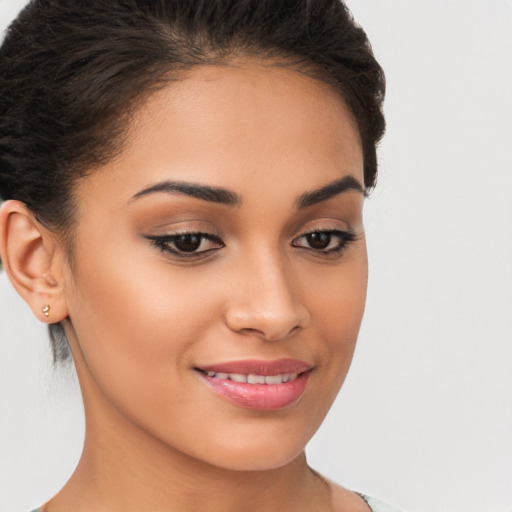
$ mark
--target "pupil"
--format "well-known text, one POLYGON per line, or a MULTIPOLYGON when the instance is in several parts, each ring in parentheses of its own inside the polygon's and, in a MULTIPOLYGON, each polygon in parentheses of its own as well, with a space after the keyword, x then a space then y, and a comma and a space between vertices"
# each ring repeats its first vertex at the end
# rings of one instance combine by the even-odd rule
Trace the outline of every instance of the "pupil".
POLYGON ((193 234, 187 234, 183 235, 179 235, 175 241, 175 245, 180 251, 189 252, 195 251, 199 248, 201 241, 201 237, 193 234))
POLYGON ((308 244, 315 249, 324 249, 330 245, 331 239, 331 235, 328 233, 311 233, 307 235, 308 244))

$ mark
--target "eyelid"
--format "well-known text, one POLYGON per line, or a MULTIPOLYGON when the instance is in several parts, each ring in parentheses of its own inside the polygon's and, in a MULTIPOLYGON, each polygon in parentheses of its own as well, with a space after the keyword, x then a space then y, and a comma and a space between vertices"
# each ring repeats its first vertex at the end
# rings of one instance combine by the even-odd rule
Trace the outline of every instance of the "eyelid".
POLYGON ((199 218, 195 218, 195 215, 188 218, 167 219, 155 220, 152 222, 140 227, 141 231, 147 234, 163 236, 173 236, 182 234, 197 233, 201 233, 210 234, 222 237, 222 234, 215 223, 199 218))

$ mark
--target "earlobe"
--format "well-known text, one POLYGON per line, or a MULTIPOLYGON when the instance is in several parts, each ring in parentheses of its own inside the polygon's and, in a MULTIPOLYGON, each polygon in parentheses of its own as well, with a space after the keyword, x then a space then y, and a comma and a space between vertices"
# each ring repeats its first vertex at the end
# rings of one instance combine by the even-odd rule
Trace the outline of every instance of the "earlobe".
POLYGON ((0 210, 0 254, 6 271, 14 287, 31 308, 36 317, 42 321, 54 323, 62 320, 67 317, 67 311, 62 284, 62 269, 56 267, 55 263, 56 253, 56 237, 37 221, 35 217, 24 204, 18 201, 10 200, 5 203, 0 210))

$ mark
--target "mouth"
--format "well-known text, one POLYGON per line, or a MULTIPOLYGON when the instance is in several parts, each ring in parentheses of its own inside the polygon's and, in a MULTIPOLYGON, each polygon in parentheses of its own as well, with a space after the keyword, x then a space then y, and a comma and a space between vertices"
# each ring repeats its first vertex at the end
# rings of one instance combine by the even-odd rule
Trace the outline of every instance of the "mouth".
POLYGON ((228 373, 208 371, 209 372, 205 372, 208 377, 224 380, 230 380, 234 382, 252 384, 250 385, 261 384, 272 385, 281 384, 293 381, 298 378, 299 374, 297 373, 286 373, 275 375, 242 374, 240 373, 228 373))
POLYGON ((290 359, 283 359, 274 361, 247 360, 194 368, 199 375, 217 395, 241 407, 264 411, 277 410, 291 405, 299 401, 305 391, 313 366, 302 361, 290 359))

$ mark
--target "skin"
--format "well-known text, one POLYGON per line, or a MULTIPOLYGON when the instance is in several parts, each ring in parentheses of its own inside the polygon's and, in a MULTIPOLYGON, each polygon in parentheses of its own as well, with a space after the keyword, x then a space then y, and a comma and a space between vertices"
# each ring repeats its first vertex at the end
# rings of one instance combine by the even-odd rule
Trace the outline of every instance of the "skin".
MULTIPOLYGON (((75 189, 78 205, 72 266, 59 238, 40 225, 19 201, 6 202, 0 216, 0 251, 13 284, 43 322, 63 321, 81 385, 87 421, 84 451, 77 469, 62 491, 46 505, 45 512, 76 511, 240 511, 286 511, 369 510, 360 497, 321 478, 308 468, 304 454, 305 445, 322 422, 344 380, 351 361, 364 308, 367 279, 367 258, 362 217, 364 194, 352 188, 300 209, 296 205, 301 196, 347 176, 363 183, 363 160, 358 130, 341 97, 326 85, 294 71, 254 63, 241 66, 196 68, 183 81, 152 96, 140 110, 129 130, 129 143, 116 159, 82 179, 75 189), (238 406, 215 394, 193 368, 232 360, 298 358, 313 366, 305 392, 297 402, 276 411, 259 411, 238 406), (221 204, 175 192, 158 191, 137 196, 143 190, 169 179, 228 189, 240 199, 237 205, 221 204), (155 245, 147 236, 175 235, 184 231, 215 234, 215 241, 202 240, 201 254, 186 258, 155 245), (306 235, 314 230, 351 232, 353 239, 336 253, 314 249, 306 235), (40 310, 46 303, 52 308, 47 319, 40 310)), ((331 246, 341 245, 339 236, 332 235, 331 246)))

